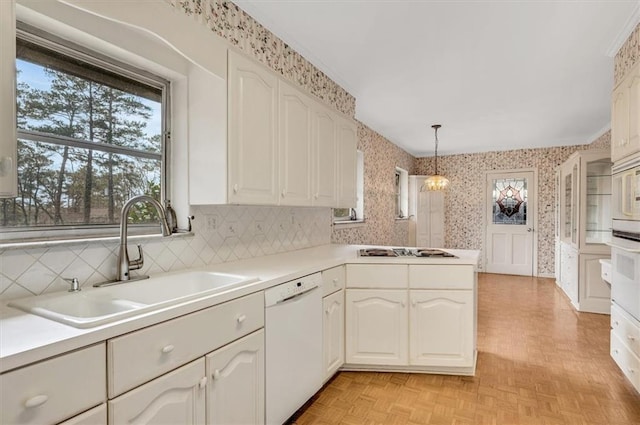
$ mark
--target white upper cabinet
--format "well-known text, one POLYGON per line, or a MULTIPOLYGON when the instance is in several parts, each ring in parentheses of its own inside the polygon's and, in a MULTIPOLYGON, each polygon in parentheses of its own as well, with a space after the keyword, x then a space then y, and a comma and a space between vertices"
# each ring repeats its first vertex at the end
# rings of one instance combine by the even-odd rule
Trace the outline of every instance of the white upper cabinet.
POLYGON ((229 56, 228 101, 229 106, 228 127, 228 202, 236 204, 262 204, 273 205, 278 203, 278 160, 277 113, 278 79, 273 74, 240 55, 230 51, 229 56))
POLYGON ((357 129, 355 123, 317 101, 261 65, 234 52, 229 51, 228 91, 228 203, 243 204, 339 207, 347 208, 356 206, 356 187, 357 129))
POLYGON ((318 104, 313 112, 313 162, 312 166, 313 174, 312 203, 316 206, 321 206, 332 207, 336 205, 337 197, 337 134, 337 124, 338 118, 327 109, 318 104))
POLYGON ((312 101, 298 90, 280 80, 279 87, 279 159, 280 205, 287 205, 306 206, 311 205, 311 179, 312 119, 312 101))
POLYGON ((11 0, 1 0, 0 5, 0 198, 13 197, 17 195, 17 173, 16 169, 17 159, 16 117, 15 60, 16 53, 15 22, 15 2, 11 0))
POLYGON ((612 97, 612 120, 611 161, 616 162, 630 155, 640 151, 640 64, 636 64, 630 71, 614 91, 612 97))
POLYGON ((355 208, 357 200, 356 192, 357 188, 356 180, 357 178, 357 128, 354 122, 345 119, 341 119, 338 125, 338 194, 337 207, 342 208, 355 208))

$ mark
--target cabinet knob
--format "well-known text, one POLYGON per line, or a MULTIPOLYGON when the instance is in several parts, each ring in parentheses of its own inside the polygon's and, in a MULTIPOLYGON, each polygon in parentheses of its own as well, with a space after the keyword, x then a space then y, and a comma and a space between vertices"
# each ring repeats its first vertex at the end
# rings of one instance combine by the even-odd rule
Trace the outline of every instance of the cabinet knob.
POLYGON ((403 301, 400 302, 402 308, 404 308, 406 305, 407 304, 403 301))
POLYGON ((41 394, 43 395, 38 395, 28 399, 23 405, 27 408, 32 408, 40 406, 47 402, 49 396, 41 394))
POLYGON ((417 303, 416 301, 412 301, 411 305, 414 307, 416 307, 417 303))
POLYGON ((237 321, 239 324, 243 323, 246 319, 246 315, 243 314, 237 317, 237 321))
POLYGON ((627 369, 629 373, 633 374, 635 373, 635 369, 629 367, 628 369, 627 369))
POLYGON ((328 315, 330 314, 330 310, 328 308, 325 310, 325 314, 328 315))
POLYGON ((199 387, 200 389, 204 389, 206 386, 208 380, 206 376, 199 381, 199 387))
POLYGON ((630 335, 628 335, 627 338, 629 341, 634 341, 637 339, 634 336, 630 335))
POLYGON ((236 193, 238 192, 238 184, 234 184, 233 187, 233 192, 236 193))
POLYGON ((281 197, 284 198, 286 195, 286 189, 283 189, 281 193, 281 197))
POLYGON ((221 375, 220 371, 219 369, 215 369, 212 376, 213 376, 213 379, 216 380, 220 379, 221 375))
POLYGON ((618 327, 619 323, 617 320, 613 322, 616 327, 617 325, 618 327))
POLYGON ((319 194, 317 192, 314 196, 314 199, 318 199, 319 198, 319 194))
POLYGON ((163 354, 167 354, 173 351, 175 347, 173 346, 175 345, 168 345, 164 347, 163 346, 162 350, 161 350, 163 354))

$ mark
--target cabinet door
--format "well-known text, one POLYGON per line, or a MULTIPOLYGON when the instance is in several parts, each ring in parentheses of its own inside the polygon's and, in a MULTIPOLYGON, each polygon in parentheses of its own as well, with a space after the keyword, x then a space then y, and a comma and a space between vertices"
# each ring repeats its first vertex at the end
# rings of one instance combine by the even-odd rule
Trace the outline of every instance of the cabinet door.
POLYGON ((2 0, 0 4, 0 112, 0 198, 17 196, 17 164, 16 113, 15 109, 16 101, 15 76, 16 37, 15 30, 15 0, 2 0))
POLYGON ((632 72, 628 86, 629 122, 628 127, 629 131, 628 138, 629 142, 623 152, 625 157, 639 151, 640 151, 640 66, 635 66, 632 72))
POLYGON ((611 150, 612 161, 615 162, 624 157, 627 146, 629 142, 629 93, 626 80, 624 80, 613 93, 612 98, 612 109, 611 150))
POLYGON ((474 354, 474 302, 473 291, 463 290, 411 290, 410 295, 411 306, 410 313, 410 364, 423 366, 468 367, 473 366, 474 354))
POLYGON ((611 309, 611 291, 609 285, 602 279, 600 258, 609 258, 601 255, 587 254, 580 254, 579 263, 580 268, 579 275, 579 301, 580 311, 598 313, 609 314, 611 309))
POLYGON ((323 322, 323 368, 325 381, 332 377, 335 372, 341 367, 344 362, 344 291, 342 290, 323 298, 323 309, 324 313, 323 322))
POLYGON ((355 124, 343 119, 338 123, 338 194, 337 207, 342 208, 356 208, 357 170, 357 129, 355 124))
POLYGON ((189 425, 205 423, 205 393, 206 381, 204 359, 201 358, 158 378, 108 402, 108 413, 109 425, 116 425, 134 423, 139 425, 150 424, 180 424, 189 425))
POLYGON ((313 205, 318 206, 332 207, 336 206, 337 198, 337 135, 337 117, 327 109, 317 103, 313 113, 313 177, 312 181, 313 185, 313 205))
POLYGON ((311 181, 312 117, 311 100, 305 96, 298 90, 283 82, 280 82, 279 103, 279 159, 280 205, 287 205, 306 206, 311 205, 311 181))
POLYGON ((207 424, 219 424, 223 425, 240 424, 263 424, 265 408, 265 367, 264 344, 264 330, 259 330, 206 356, 206 368, 208 380, 207 397, 207 424))
POLYGON ((228 146, 229 164, 228 198, 230 203, 267 204, 277 204, 278 200, 277 92, 278 80, 273 74, 251 61, 233 52, 229 52, 228 98, 229 104, 228 146))
POLYGON ((392 365, 406 365, 408 356, 408 333, 407 290, 346 290, 346 363, 359 364, 392 365))

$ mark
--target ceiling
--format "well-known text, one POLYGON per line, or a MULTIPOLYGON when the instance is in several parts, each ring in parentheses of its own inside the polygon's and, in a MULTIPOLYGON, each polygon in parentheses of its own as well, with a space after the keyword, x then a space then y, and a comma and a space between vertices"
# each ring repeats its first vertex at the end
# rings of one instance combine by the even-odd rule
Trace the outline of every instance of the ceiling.
POLYGON ((434 146, 433 123, 443 124, 439 132, 439 154, 450 154, 589 143, 608 129, 610 124, 610 96, 613 84, 613 55, 638 20, 638 1, 514 0, 437 1, 413 0, 233 0, 236 4, 291 46, 356 98, 356 118, 414 156, 433 156, 434 146))

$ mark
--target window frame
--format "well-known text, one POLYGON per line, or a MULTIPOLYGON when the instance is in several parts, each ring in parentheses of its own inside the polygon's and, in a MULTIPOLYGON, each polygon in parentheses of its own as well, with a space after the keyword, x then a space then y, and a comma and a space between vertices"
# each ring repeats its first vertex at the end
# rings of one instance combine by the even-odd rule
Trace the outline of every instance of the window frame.
POLYGON ((409 218, 408 210, 409 206, 408 199, 408 171, 396 166, 394 175, 395 215, 396 220, 405 220, 409 218))
MULTIPOLYGON (((86 149, 90 147, 95 150, 140 158, 157 159, 160 163, 160 202, 164 203, 168 198, 171 179, 170 170, 171 136, 171 81, 157 74, 124 62, 116 58, 103 54, 100 49, 89 48, 18 20, 16 24, 16 44, 19 39, 36 45, 44 49, 69 57, 151 87, 161 91, 161 126, 160 130, 161 152, 156 153, 111 145, 104 145, 52 134, 16 128, 17 138, 38 142, 51 143, 86 149)), ((67 225, 29 227, 25 226, 15 227, 0 227, 0 241, 27 240, 57 240, 62 241, 83 238, 92 238, 118 235, 120 224, 71 224, 67 225)), ((130 234, 149 234, 157 232, 157 224, 130 224, 130 234)))

